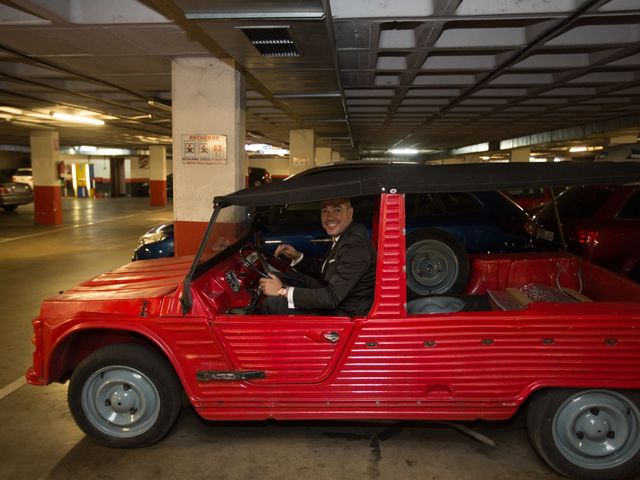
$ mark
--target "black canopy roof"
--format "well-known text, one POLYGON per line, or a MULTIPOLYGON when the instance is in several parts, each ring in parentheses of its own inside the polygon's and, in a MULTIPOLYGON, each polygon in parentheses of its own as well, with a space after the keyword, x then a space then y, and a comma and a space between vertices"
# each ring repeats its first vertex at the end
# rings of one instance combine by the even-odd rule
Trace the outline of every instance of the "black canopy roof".
POLYGON ((283 181, 245 189, 227 195, 215 197, 214 202, 223 205, 260 206, 315 201, 334 198, 353 197, 389 192, 407 193, 503 190, 543 187, 559 187, 581 185, 640 183, 640 162, 592 162, 587 163, 566 161, 555 163, 491 163, 434 165, 410 163, 380 162, 343 162, 310 169, 288 178, 283 181))

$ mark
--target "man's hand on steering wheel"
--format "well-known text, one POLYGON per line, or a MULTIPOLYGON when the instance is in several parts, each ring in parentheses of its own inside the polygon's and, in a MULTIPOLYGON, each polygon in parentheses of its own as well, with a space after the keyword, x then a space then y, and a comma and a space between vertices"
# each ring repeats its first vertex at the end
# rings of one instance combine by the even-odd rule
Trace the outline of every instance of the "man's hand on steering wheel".
POLYGON ((269 274, 269 278, 260 278, 259 283, 259 290, 263 295, 268 296, 274 296, 278 295, 278 291, 283 287, 282 281, 276 276, 272 274, 269 274))
POLYGON ((293 261, 299 259, 302 255, 302 253, 298 251, 292 246, 288 244, 280 244, 276 247, 275 254, 274 252, 275 257, 282 255, 288 258, 293 261))

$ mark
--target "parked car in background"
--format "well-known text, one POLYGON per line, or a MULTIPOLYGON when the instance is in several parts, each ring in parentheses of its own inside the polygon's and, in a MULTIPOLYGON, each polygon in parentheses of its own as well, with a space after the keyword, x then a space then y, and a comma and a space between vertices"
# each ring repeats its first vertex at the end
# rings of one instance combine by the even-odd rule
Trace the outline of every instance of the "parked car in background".
POLYGON ((33 202, 33 196, 31 187, 25 183, 19 183, 13 182, 10 178, 0 175, 0 206, 6 211, 10 211, 15 210, 18 206, 33 202))
POLYGON ((551 199, 551 191, 547 188, 528 188, 522 189, 505 191, 504 193, 527 212, 534 213, 548 203, 551 199))
POLYGON ((32 168, 19 168, 14 173, 11 178, 12 181, 18 183, 23 183, 28 184, 32 191, 34 186, 33 179, 32 168))
POLYGON ((249 167, 248 172, 248 178, 247 182, 249 187, 258 186, 267 183, 271 183, 271 176, 269 172, 265 168, 257 167, 249 167))
MULTIPOLYGON (((557 205, 560 219, 568 250, 605 267, 628 276, 636 281, 640 281, 640 203, 640 186, 596 186, 574 187, 563 192, 557 197, 557 205)), ((561 241, 552 205, 548 205, 534 215, 527 229, 542 245, 561 248, 561 241)))
MULTIPOLYGON (((168 199, 173 197, 173 173, 166 175, 166 190, 168 199)), ((139 183, 138 195, 143 196, 150 196, 150 187, 149 181, 139 183)))
POLYGON ((139 238, 139 243, 132 256, 132 261, 139 260, 168 257, 174 256, 174 226, 173 222, 169 222, 152 227, 141 236, 139 238))
MULTIPOLYGON (((498 192, 407 194, 407 242, 408 294, 412 298, 428 294, 442 294, 459 293, 468 279, 469 269, 468 253, 519 252, 533 248, 533 241, 524 228, 529 218, 523 210, 503 194, 498 192)), ((322 228, 319 219, 320 206, 318 201, 261 208, 256 211, 259 221, 264 249, 271 254, 280 243, 287 243, 313 257, 323 257, 331 241, 322 228)), ((140 238, 140 243, 133 255, 134 260, 173 256, 173 225, 166 224, 153 227, 140 238)), ((365 196, 352 199, 356 221, 364 224, 375 238, 377 232, 371 220, 377 216, 378 196, 365 196)))

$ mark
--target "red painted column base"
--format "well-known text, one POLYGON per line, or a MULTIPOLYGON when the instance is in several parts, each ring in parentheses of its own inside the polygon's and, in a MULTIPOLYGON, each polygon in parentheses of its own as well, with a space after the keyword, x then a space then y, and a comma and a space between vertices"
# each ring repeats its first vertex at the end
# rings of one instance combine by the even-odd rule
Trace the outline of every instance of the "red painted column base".
POLYGON ((34 185, 34 202, 35 224, 54 225, 62 224, 62 198, 60 186, 42 186, 34 185))
POLYGON ((150 206, 163 206, 167 204, 166 180, 150 180, 149 184, 150 200, 150 206))
MULTIPOLYGON (((174 222, 174 254, 178 256, 195 254, 199 247, 205 231, 209 222, 177 221, 174 222)), ((237 240, 237 224, 228 222, 216 223, 213 234, 216 237, 214 242, 210 242, 213 248, 220 250, 233 243, 237 240)))

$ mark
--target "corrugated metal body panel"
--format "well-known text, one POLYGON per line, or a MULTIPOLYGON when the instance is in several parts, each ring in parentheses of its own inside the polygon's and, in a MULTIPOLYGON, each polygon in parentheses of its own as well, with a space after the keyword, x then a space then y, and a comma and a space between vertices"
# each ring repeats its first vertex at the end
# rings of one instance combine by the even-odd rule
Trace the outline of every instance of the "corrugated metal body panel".
MULTIPOLYGON (((267 391, 259 385, 265 381, 237 384, 219 383, 202 386, 204 396, 195 402, 199 412, 208 418, 395 418, 438 419, 509 418, 533 389, 550 386, 581 387, 640 388, 640 380, 635 373, 640 370, 640 314, 622 320, 613 307, 607 314, 581 315, 569 321, 563 316, 548 315, 544 311, 515 314, 504 312, 472 313, 377 320, 357 321, 353 340, 349 342, 344 360, 336 366, 336 373, 323 382, 309 385, 298 385, 294 374, 289 384, 271 385, 267 391), (224 402, 224 408, 214 408, 213 400, 224 402)), ((294 373, 299 365, 292 362, 288 367, 294 373)))
POLYGON ((370 313, 371 318, 405 315, 406 310, 406 280, 403 268, 405 261, 405 251, 404 246, 405 242, 404 225, 405 221, 404 196, 399 194, 382 194, 380 206, 381 212, 378 236, 379 242, 377 247, 378 251, 376 278, 375 302, 370 313))
POLYGON ((152 316, 158 314, 163 297, 176 290, 189 269, 194 257, 188 256, 133 262, 84 282, 45 300, 41 308, 41 317, 60 318, 72 315, 80 311, 87 312, 137 315, 141 313, 142 304, 144 303, 145 315, 152 316))
POLYGON ((353 326, 348 318, 316 317, 291 317, 284 320, 267 317, 250 317, 227 316, 215 318, 214 329, 219 336, 236 370, 247 371, 265 371, 266 380, 256 380, 257 384, 272 383, 316 383, 325 379, 334 368, 336 363, 344 349, 344 343, 349 337, 353 326), (336 343, 332 343, 323 336, 331 332, 337 333, 341 339, 336 343))

